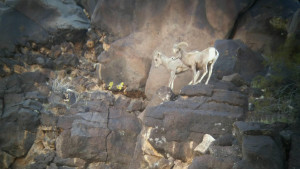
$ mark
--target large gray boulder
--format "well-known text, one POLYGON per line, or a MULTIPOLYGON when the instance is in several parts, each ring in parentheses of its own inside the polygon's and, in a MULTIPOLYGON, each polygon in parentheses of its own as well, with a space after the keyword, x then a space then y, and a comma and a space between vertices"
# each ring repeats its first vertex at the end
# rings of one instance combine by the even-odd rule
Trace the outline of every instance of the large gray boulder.
POLYGON ((231 74, 235 73, 239 73, 243 79, 248 80, 246 81, 251 81, 251 79, 259 74, 263 73, 265 68, 264 67, 263 62, 264 60, 260 53, 256 52, 252 50, 241 41, 239 40, 217 40, 215 43, 215 47, 216 47, 220 54, 220 55, 214 67, 214 72, 213 76, 217 77, 218 79, 222 79, 223 76, 233 75, 231 74))
POLYGON ((9 51, 13 51, 16 45, 25 45, 25 42, 30 41, 41 43, 51 42, 74 41, 78 40, 78 38, 82 38, 89 26, 89 21, 81 9, 73 0, 63 1, 56 0, 52 1, 40 0, 25 1, 19 0, 8 0, 10 1, 0 2, 0 33, 1 31, 0 49, 9 51))

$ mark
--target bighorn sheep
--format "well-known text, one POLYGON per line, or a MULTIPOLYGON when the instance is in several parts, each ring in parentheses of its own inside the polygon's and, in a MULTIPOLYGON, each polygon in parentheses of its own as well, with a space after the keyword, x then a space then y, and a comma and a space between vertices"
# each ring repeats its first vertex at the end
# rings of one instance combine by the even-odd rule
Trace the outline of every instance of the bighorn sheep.
POLYGON ((213 67, 215 63, 219 56, 219 52, 214 47, 210 47, 202 51, 201 52, 197 51, 186 52, 183 48, 183 46, 187 46, 189 45, 185 42, 181 42, 177 44, 174 44, 173 49, 174 53, 179 55, 179 56, 175 58, 180 58, 184 64, 192 68, 193 74, 194 74, 193 79, 189 84, 196 84, 201 82, 204 77, 208 72, 208 65, 210 65, 208 78, 207 79, 205 83, 207 85, 210 79, 212 72, 213 67), (200 77, 200 73, 199 69, 202 69, 204 72, 199 81, 196 80, 200 77))
POLYGON ((167 68, 171 73, 169 81, 169 85, 168 86, 172 89, 173 89, 174 83, 175 77, 176 79, 176 74, 183 72, 189 69, 190 68, 183 64, 183 63, 180 59, 173 57, 168 57, 161 53, 156 51, 154 54, 154 61, 155 67, 157 67, 161 65, 161 64, 167 68))

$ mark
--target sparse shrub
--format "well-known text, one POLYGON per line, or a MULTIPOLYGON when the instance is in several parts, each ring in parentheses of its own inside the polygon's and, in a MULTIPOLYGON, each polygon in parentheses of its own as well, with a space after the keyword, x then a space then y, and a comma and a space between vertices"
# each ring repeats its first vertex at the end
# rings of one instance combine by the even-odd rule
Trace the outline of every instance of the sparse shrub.
POLYGON ((255 108, 250 119, 252 121, 259 121, 271 123, 277 121, 292 123, 298 118, 300 109, 300 44, 295 37, 290 37, 286 40, 285 44, 280 47, 277 52, 276 52, 271 55, 266 57, 266 64, 269 68, 269 73, 265 76, 257 76, 252 82, 252 87, 261 89, 263 92, 263 96, 259 98, 250 98, 249 102, 254 104, 255 108))

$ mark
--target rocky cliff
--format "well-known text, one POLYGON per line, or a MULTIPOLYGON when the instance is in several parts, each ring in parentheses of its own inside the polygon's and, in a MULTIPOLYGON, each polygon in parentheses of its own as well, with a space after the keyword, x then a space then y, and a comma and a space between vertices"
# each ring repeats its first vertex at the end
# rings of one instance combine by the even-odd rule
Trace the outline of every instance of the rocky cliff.
POLYGON ((0 0, 0 164, 0 168, 24 169, 67 169, 71 168, 106 169, 130 168, 189 169, 205 168, 210 169, 249 168, 253 169, 284 168, 299 168, 299 125, 281 123, 267 124, 256 122, 246 122, 252 105, 248 103, 249 96, 258 98, 262 95, 250 86, 250 82, 257 75, 265 76, 264 55, 269 55, 290 37, 299 37, 299 2, 291 0, 276 0, 271 2, 262 0, 225 1, 219 0, 191 0, 185 1, 169 0, 165 1, 153 0, 140 1, 136 0, 121 1, 113 0, 32 0, 28 1, 16 0, 0 0), (181 41, 189 42, 188 50, 202 50, 210 46, 215 46, 221 55, 215 65, 212 78, 209 84, 187 85, 193 74, 189 71, 178 75, 173 92, 167 85, 170 74, 164 67, 154 67, 152 60, 153 51, 158 50, 169 56, 173 55, 171 49, 173 44, 181 41))

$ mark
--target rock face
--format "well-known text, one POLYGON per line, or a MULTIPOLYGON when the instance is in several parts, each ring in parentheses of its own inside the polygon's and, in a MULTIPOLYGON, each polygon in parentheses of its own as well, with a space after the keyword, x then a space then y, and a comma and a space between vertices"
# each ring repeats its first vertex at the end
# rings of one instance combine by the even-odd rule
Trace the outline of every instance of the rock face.
MULTIPOLYGON (((129 86, 134 90, 138 90, 146 88, 146 94, 150 98, 160 86, 167 85, 169 77, 169 73, 161 68, 157 69, 150 67, 153 51, 157 50, 169 56, 173 55, 171 49, 173 44, 182 41, 186 41, 190 45, 187 50, 203 50, 208 47, 214 45, 215 40, 227 38, 234 39, 239 39, 243 42, 236 42, 230 43, 230 49, 222 50, 221 44, 215 43, 216 48, 221 47, 221 55, 220 60, 228 55, 233 60, 225 64, 219 62, 219 66, 221 73, 230 69, 241 69, 237 72, 243 76, 247 76, 247 80, 254 75, 251 74, 260 70, 261 65, 256 62, 261 60, 250 49, 268 54, 279 45, 283 43, 287 33, 285 26, 281 26, 284 30, 275 28, 273 22, 278 20, 273 15, 275 12, 284 25, 293 17, 293 13, 298 9, 299 3, 291 0, 287 1, 261 2, 254 0, 248 0, 240 1, 232 0, 224 2, 219 1, 192 0, 183 2, 171 0, 162 2, 160 1, 146 1, 140 2, 132 0, 126 2, 101 0, 97 4, 92 15, 91 19, 93 27, 103 29, 112 34, 106 41, 111 45, 107 52, 100 55, 98 59, 103 65, 104 71, 101 76, 107 85, 111 81, 116 81, 118 84, 120 78, 129 86), (244 62, 248 63, 249 59, 251 64, 247 65, 245 72, 242 73, 244 62), (119 76, 114 73, 116 69, 123 74, 119 76), (220 66, 223 64, 229 67, 225 70, 220 66), (251 48, 246 50, 243 43, 251 48), (247 69, 253 69, 247 74, 247 69), (282 6, 279 10, 278 6, 282 6), (149 71, 149 77, 146 82, 148 76, 149 71)), ((177 86, 175 80, 175 88, 176 94, 186 83, 187 79, 192 79, 190 73, 185 73, 177 78, 177 86)), ((234 71, 224 75, 229 75, 238 71, 234 71)))
POLYGON ((39 43, 53 42, 57 41, 62 42, 66 40, 69 41, 73 41, 83 37, 89 25, 89 21, 82 11, 82 9, 77 6, 75 2, 71 0, 65 1, 53 0, 55 1, 35 0, 31 1, 9 0, 11 1, 0 2, 1 11, 0 13, 1 23, 0 30, 1 34, 0 47, 1 50, 13 51, 16 45, 25 45, 26 41, 31 41, 39 43))
POLYGON ((261 57, 257 50, 267 51, 285 38, 285 26, 289 27, 289 36, 297 35, 298 18, 299 12, 294 14, 291 24, 284 25, 299 3, 293 0, 268 2, 251 0, 229 0, 225 2, 221 0, 194 0, 182 1, 170 0, 166 1, 152 0, 139 1, 133 0, 124 1, 110 0, 70 0, 58 1, 35 0, 29 1, 8 0, 0 2, 0 151, 0 168, 25 169, 64 169, 68 168, 89 169, 149 168, 180 169, 209 168, 216 169, 247 168, 251 169, 299 167, 299 134, 282 123, 266 124, 242 121, 248 108, 249 80, 264 70, 261 57), (192 79, 190 70, 177 76, 174 92, 166 86, 170 73, 162 67, 156 68, 152 67, 152 54, 154 50, 161 51, 168 56, 172 55, 171 47, 175 42, 184 41, 189 43, 187 50, 201 50, 214 44, 221 54, 215 68, 209 85, 185 85, 192 79), (200 155, 197 146, 208 142, 200 155), (255 38, 261 33, 266 33, 260 38, 248 40, 252 32, 255 38), (216 40, 238 37, 242 40, 216 40), (278 10, 279 19, 270 15, 278 10), (284 8, 274 9, 279 4, 284 4, 284 8), (250 26, 253 19, 259 26, 250 26), (269 10, 266 14, 262 12, 265 7, 269 10), (215 139, 206 139, 208 134, 215 139))
POLYGON ((289 24, 292 19, 293 15, 299 7, 299 2, 291 0, 284 1, 276 0, 271 2, 269 1, 262 1, 256 0, 252 7, 240 18, 240 22, 238 23, 236 31, 233 38, 237 39, 241 39, 245 44, 255 51, 260 51, 266 54, 270 55, 274 49, 276 49, 285 39, 287 37, 289 24))
MULTIPOLYGON (((216 39, 221 39, 225 37, 234 25, 232 21, 237 17, 238 13, 250 3, 250 1, 241 2, 233 0, 224 4, 226 10, 218 13, 213 9, 214 4, 209 2, 193 0, 184 2, 182 1, 147 1, 139 2, 134 0, 130 0, 125 3, 118 1, 99 1, 92 16, 92 25, 97 28, 101 28, 111 33, 117 40, 111 43, 109 50, 98 57, 98 61, 103 62, 103 68, 105 72, 102 73, 102 77, 105 83, 109 83, 108 79, 112 81, 118 81, 120 78, 135 90, 146 87, 146 93, 150 93, 149 98, 161 86, 167 84, 167 80, 169 76, 169 72, 151 68, 147 85, 146 82, 150 68, 153 50, 158 50, 169 56, 173 55, 171 49, 173 44, 179 41, 187 41, 190 45, 188 50, 202 50, 212 45, 216 39), (224 18, 222 24, 218 25, 215 19, 221 16, 224 18), (114 73, 116 69, 123 74, 118 77, 114 73), (158 76, 165 77, 167 78, 158 78, 158 76), (135 76, 134 80, 131 76, 135 76), (200 42, 198 37, 201 37, 200 42)), ((178 82, 186 81, 190 78, 185 75, 178 77, 178 82)), ((178 91, 186 84, 182 83, 174 88, 178 91)))

